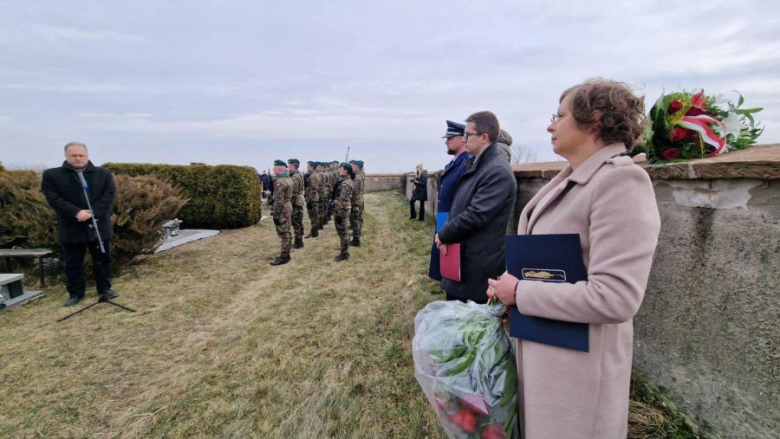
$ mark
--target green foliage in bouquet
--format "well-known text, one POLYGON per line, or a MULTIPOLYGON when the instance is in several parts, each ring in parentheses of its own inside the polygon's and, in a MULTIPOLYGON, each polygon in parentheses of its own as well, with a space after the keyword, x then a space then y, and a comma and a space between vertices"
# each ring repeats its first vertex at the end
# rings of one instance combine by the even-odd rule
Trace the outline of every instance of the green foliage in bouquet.
POLYGON ((190 200, 178 216, 183 222, 182 226, 186 228, 202 228, 225 229, 246 227, 257 223, 261 216, 261 195, 262 191, 255 169, 250 167, 223 165, 215 166, 199 165, 187 166, 144 164, 105 163, 104 166, 116 174, 123 174, 132 176, 153 175, 179 188, 182 195, 190 200))
POLYGON ((725 107, 719 103, 724 101, 720 96, 707 96, 703 90, 695 94, 686 91, 663 94, 650 109, 650 121, 643 136, 641 144, 634 153, 646 152, 650 163, 686 160, 708 157, 746 148, 755 144, 764 129, 755 122, 754 114, 763 109, 759 108, 742 109, 744 98, 740 93, 737 104, 730 101, 725 101, 725 107))

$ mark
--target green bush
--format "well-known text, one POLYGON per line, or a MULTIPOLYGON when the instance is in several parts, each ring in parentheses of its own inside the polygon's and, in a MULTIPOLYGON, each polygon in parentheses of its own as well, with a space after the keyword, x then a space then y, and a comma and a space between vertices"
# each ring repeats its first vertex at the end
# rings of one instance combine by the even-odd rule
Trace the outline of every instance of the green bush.
POLYGON ((190 200, 178 216, 183 222, 182 226, 188 228, 202 228, 225 229, 245 227, 257 223, 261 216, 261 187, 255 170, 250 167, 224 165, 214 166, 199 165, 189 166, 120 163, 107 163, 102 165, 117 175, 122 174, 132 176, 153 175, 179 188, 183 196, 190 200))
POLYGON ((31 248, 44 247, 55 250, 59 248, 55 213, 49 206, 44 196, 40 191, 41 183, 41 177, 32 171, 5 171, 0 174, 0 248, 6 248, 16 246, 31 248))
POLYGON ((116 175, 115 180, 117 189, 114 203, 112 207, 112 223, 115 233, 112 243, 113 252, 112 257, 116 264, 122 265, 132 260, 135 256, 153 249, 160 241, 162 234, 161 228, 164 222, 175 218, 188 201, 180 196, 180 191, 168 183, 153 176, 144 176, 132 177, 124 175, 116 175))

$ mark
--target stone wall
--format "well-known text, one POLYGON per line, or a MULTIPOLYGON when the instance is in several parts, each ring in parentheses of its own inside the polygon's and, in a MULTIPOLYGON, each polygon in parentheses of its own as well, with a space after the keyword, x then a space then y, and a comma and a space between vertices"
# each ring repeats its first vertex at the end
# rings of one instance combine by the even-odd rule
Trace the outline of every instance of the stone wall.
MULTIPOLYGON (((644 302, 635 320, 635 367, 700 424, 711 429, 716 437, 775 438, 780 428, 780 316, 780 145, 764 145, 710 159, 658 166, 637 161, 651 175, 662 220, 662 229, 644 302)), ((518 182, 518 193, 508 233, 515 233, 520 211, 535 193, 564 167, 564 162, 518 165, 513 168, 518 182)), ((429 211, 435 211, 435 203, 438 173, 432 173, 429 184, 429 211)))
POLYGON ((392 190, 402 193, 404 192, 404 174, 366 174, 365 181, 366 186, 365 189, 366 192, 372 192, 392 190))

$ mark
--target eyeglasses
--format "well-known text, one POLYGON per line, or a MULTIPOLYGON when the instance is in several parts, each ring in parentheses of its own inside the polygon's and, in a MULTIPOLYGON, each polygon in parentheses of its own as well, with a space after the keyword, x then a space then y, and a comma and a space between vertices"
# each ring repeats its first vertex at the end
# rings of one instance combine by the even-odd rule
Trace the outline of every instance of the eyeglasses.
POLYGON ((557 114, 552 114, 551 121, 551 123, 554 123, 562 117, 557 114))
POLYGON ((464 139, 467 140, 471 136, 479 136, 483 134, 485 133, 476 133, 478 132, 473 133, 465 132, 464 130, 464 139))

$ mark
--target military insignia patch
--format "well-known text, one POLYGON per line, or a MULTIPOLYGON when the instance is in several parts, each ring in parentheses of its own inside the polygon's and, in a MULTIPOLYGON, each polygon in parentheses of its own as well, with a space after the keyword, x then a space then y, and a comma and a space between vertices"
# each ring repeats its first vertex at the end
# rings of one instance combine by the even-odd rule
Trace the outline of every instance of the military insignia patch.
POLYGON ((523 280, 551 281, 554 282, 566 282, 566 272, 562 270, 527 268, 522 268, 522 276, 523 280))

